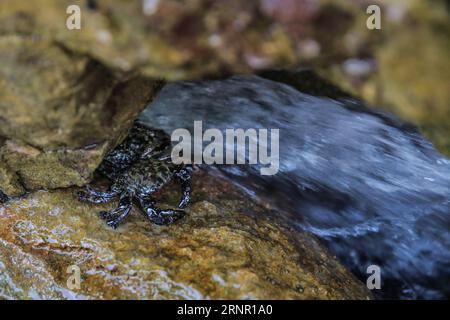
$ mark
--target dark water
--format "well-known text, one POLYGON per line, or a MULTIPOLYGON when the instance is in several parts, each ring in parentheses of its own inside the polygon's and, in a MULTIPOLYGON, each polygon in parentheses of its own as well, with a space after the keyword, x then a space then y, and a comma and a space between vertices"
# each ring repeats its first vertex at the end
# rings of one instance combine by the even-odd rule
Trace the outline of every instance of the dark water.
POLYGON ((280 128, 280 170, 275 176, 260 176, 258 165, 218 165, 218 170, 234 181, 255 197, 269 198, 287 214, 292 225, 316 234, 347 267, 365 282, 367 266, 373 264, 381 266, 382 290, 375 292, 379 297, 408 298, 441 298, 450 296, 450 160, 436 151, 430 143, 414 130, 395 118, 366 109, 359 100, 348 98, 335 99, 303 93, 288 85, 253 76, 237 76, 226 80, 178 83, 167 85, 141 118, 152 126, 166 130, 169 134, 176 128, 192 129, 194 120, 203 120, 203 128, 235 128, 280 128))

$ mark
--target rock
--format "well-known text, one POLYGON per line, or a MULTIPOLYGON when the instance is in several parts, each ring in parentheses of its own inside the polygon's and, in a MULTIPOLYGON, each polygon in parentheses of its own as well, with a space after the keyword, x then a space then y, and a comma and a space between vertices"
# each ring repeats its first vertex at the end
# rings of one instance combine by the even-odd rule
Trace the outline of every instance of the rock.
MULTIPOLYGON (((89 298, 108 299, 199 299, 203 298, 242 299, 246 298, 267 299, 365 299, 372 297, 367 289, 333 259, 311 235, 294 233, 267 215, 270 210, 252 202, 226 182, 210 176, 201 171, 194 174, 194 198, 186 217, 173 225, 160 227, 151 224, 135 210, 122 226, 115 230, 109 229, 98 217, 96 213, 102 209, 114 207, 115 203, 97 206, 78 202, 72 194, 74 190, 39 191, 0 207, 0 298, 20 298, 79 299, 89 298), (67 269, 72 265, 79 266, 81 273, 81 286, 79 290, 67 288, 66 283, 69 276, 67 269)), ((171 185, 158 197, 161 206, 174 204, 179 196, 179 186, 171 185)))
POLYGON ((5 193, 4 198, 0 202, 6 201, 6 195, 17 195, 24 194, 25 190, 20 181, 17 175, 5 164, 3 159, 0 158, 1 163, 0 164, 0 185, 1 187, 0 192, 5 193))
POLYGON ((135 118, 161 87, 160 82, 137 75, 115 72, 94 59, 76 53, 53 41, 44 38, 18 35, 2 35, 0 39, 0 118, 0 189, 11 195, 20 195, 26 190, 34 190, 40 188, 54 188, 85 184, 106 153, 115 146, 126 133, 135 118))
POLYGON ((330 35, 329 29, 339 32, 344 32, 352 17, 347 15, 335 19, 327 11, 321 15, 321 4, 317 1, 280 1, 268 0, 252 1, 230 0, 225 2, 220 0, 148 1, 112 1, 99 0, 88 2, 83 0, 65 1, 43 0, 38 3, 34 1, 19 2, 14 0, 3 0, 0 5, 0 33, 40 34, 50 37, 78 52, 89 54, 109 66, 127 71, 139 69, 145 74, 152 77, 163 77, 171 80, 190 79, 234 73, 248 73, 259 69, 296 66, 303 61, 302 49, 296 47, 304 40, 309 44, 313 35, 312 25, 319 27, 326 24, 327 29, 322 32, 327 36, 324 44, 335 43, 336 37, 330 35), (67 30, 66 25, 68 5, 78 5, 81 10, 81 30, 67 30))

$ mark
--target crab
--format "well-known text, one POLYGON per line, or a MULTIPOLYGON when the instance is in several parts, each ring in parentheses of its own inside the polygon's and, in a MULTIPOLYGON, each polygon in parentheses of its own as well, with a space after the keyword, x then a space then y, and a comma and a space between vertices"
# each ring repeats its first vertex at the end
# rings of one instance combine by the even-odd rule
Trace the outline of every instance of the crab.
POLYGON ((170 137, 162 131, 149 128, 136 120, 126 139, 117 147, 107 155, 96 171, 109 179, 112 183, 107 191, 98 191, 88 185, 84 191, 79 191, 77 195, 79 200, 97 204, 109 202, 119 197, 119 202, 116 209, 109 211, 100 211, 99 216, 106 221, 107 225, 115 229, 129 214, 134 202, 137 202, 145 216, 153 223, 159 225, 165 225, 173 223, 185 215, 184 209, 189 203, 191 196, 191 179, 190 168, 182 164, 174 164, 171 160, 170 137), (152 195, 174 178, 181 183, 182 196, 177 209, 158 209, 152 195))

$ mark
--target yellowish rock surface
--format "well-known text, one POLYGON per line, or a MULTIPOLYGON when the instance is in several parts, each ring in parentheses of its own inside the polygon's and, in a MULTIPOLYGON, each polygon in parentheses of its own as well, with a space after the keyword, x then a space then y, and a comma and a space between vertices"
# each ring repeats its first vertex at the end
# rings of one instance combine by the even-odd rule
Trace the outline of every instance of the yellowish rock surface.
MULTIPOLYGON (((193 203, 189 207, 187 216, 172 226, 154 226, 134 209, 125 223, 116 230, 109 229, 97 216, 98 210, 114 208, 115 203, 101 206, 81 203, 73 196, 73 189, 49 192, 40 191, 0 207, 0 298, 39 298, 62 299, 70 298, 129 299, 192 299, 209 298, 232 299, 366 299, 372 297, 365 286, 353 277, 308 234, 293 232, 267 216, 267 209, 248 201, 240 191, 232 188, 228 183, 202 173, 196 173, 195 178, 193 203), (67 288, 67 281, 71 275, 67 270, 70 265, 79 266, 81 273, 81 290, 71 290, 67 288)), ((173 203, 179 195, 177 185, 169 185, 160 202, 163 207, 173 203)))

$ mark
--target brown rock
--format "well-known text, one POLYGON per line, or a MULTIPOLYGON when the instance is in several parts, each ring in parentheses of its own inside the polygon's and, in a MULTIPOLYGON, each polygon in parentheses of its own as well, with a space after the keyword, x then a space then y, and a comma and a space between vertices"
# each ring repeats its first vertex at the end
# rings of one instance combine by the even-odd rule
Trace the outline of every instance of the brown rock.
MULTIPOLYGON (((371 297, 367 289, 350 274, 322 248, 314 238, 306 234, 293 232, 272 219, 267 219, 267 209, 248 201, 241 191, 233 189, 228 183, 201 173, 196 173, 194 182, 195 197, 186 217, 173 225, 160 227, 151 224, 135 210, 125 223, 116 230, 109 229, 97 216, 98 210, 114 208, 115 204, 98 206, 81 203, 74 198, 71 190, 47 192, 41 191, 32 194, 25 198, 0 207, 0 298, 46 298, 55 299, 88 298, 111 299, 191 299, 210 298, 233 299, 253 298, 260 299, 367 299, 371 297), (70 275, 66 271, 73 264, 81 269, 81 290, 68 289, 66 283, 70 275)), ((178 186, 171 185, 165 190, 166 196, 160 200, 161 206, 173 204, 179 196, 178 186)))
POLYGON ((0 157, 2 161, 0 169, 0 187, 7 193, 14 195, 23 193, 23 189, 54 188, 85 184, 106 153, 117 144, 126 133, 133 121, 160 88, 160 83, 137 75, 114 72, 95 60, 83 55, 79 55, 52 41, 37 37, 6 35, 0 37, 0 137, 0 157))

